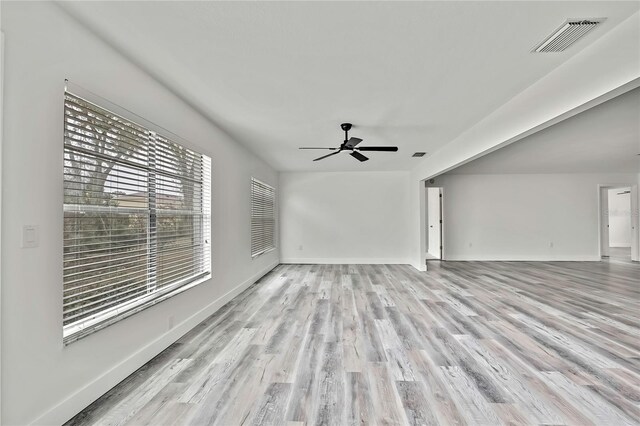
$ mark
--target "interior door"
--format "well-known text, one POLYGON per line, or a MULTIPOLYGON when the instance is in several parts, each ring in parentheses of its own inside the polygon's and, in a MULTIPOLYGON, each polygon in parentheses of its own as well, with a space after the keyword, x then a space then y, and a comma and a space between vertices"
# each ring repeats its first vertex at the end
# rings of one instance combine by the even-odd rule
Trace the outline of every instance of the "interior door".
POLYGON ((441 258, 441 247, 442 245, 441 240, 442 236, 441 225, 441 188, 427 188, 427 201, 428 219, 427 223, 428 227, 428 254, 439 259, 441 258))

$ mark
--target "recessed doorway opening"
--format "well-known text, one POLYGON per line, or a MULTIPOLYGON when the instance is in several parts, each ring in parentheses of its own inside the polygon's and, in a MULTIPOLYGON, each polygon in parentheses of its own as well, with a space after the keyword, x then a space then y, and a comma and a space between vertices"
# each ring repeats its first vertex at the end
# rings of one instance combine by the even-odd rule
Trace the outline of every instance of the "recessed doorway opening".
POLYGON ((433 260, 443 260, 443 187, 425 187, 426 215, 426 253, 425 255, 426 261, 433 260))
POLYGON ((601 258, 612 261, 629 262, 637 256, 636 250, 637 238, 636 224, 632 213, 634 204, 638 202, 634 195, 635 186, 615 185, 617 186, 600 186, 600 252, 601 258))

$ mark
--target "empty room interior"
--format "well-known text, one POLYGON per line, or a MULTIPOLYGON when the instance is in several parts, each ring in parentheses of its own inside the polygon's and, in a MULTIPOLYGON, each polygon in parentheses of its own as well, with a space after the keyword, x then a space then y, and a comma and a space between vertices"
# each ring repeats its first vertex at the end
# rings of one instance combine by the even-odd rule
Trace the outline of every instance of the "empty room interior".
POLYGON ((577 425, 640 425, 640 1, 290 1, 4 1, 0 1, 0 242, 0 424, 5 425, 577 425))

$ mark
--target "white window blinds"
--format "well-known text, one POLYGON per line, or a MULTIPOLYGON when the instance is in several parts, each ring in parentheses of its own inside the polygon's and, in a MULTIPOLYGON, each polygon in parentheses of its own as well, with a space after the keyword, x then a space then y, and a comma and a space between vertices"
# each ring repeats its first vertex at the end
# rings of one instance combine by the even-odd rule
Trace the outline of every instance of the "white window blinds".
POLYGON ((63 265, 63 325, 65 344, 173 295, 211 272, 210 235, 210 206, 211 158, 184 147, 159 134, 70 93, 65 91, 64 120, 64 242, 63 265))
POLYGON ((275 248, 275 233, 276 229, 275 206, 275 192, 274 188, 252 177, 251 182, 251 249, 252 257, 255 257, 270 250, 275 248))

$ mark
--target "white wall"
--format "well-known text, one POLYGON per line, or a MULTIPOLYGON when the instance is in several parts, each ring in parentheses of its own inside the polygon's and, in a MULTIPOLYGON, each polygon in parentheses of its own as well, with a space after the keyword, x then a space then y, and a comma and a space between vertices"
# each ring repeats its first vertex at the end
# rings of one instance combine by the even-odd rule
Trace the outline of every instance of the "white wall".
POLYGON ((640 85, 640 69, 638 65, 638 43, 640 31, 640 11, 636 13, 561 65, 459 136, 442 149, 425 158, 411 171, 411 215, 410 220, 413 236, 411 257, 413 266, 420 270, 425 270, 422 260, 426 245, 424 211, 424 194, 421 181, 437 176, 479 156, 518 140, 616 96, 640 85))
POLYGON ((278 253, 274 251, 252 261, 250 253, 249 192, 251 175, 277 187, 277 173, 234 141, 169 91, 69 17, 53 3, 3 2, 2 26, 5 36, 4 119, 2 202, 2 354, 2 424, 21 425, 36 421, 42 424, 60 424, 147 361, 278 262, 278 253), (176 133, 213 158, 212 193, 213 279, 66 347, 62 346, 62 256, 63 212, 62 207, 63 87, 66 78, 176 133), (23 224, 40 225, 40 247, 32 249, 20 249, 20 231, 23 224), (168 316, 174 316, 176 327, 168 331, 168 316))
POLYGON ((407 218, 409 214, 409 174, 404 172, 325 172, 321 173, 281 173, 279 187, 281 258, 282 263, 409 263, 410 245, 411 240, 407 218))
POLYGON ((436 184, 444 187, 444 259, 449 260, 599 260, 598 184, 616 185, 634 181, 635 174, 584 174, 524 175, 445 175, 436 179, 436 184))
POLYGON ((620 247, 631 248, 631 198, 630 193, 622 194, 618 194, 624 191, 630 191, 631 188, 622 188, 618 189, 610 189, 608 199, 609 221, 609 247, 620 247))

